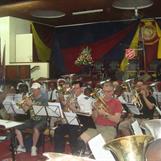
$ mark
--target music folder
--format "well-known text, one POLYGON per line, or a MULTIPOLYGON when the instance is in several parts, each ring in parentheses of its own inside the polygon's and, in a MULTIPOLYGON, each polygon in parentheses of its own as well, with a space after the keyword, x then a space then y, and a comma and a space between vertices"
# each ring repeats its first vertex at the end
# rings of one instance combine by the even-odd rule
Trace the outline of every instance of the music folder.
POLYGON ((85 128, 87 129, 88 128, 96 128, 96 126, 93 119, 91 115, 87 113, 78 112, 76 113, 77 117, 78 120, 80 125, 81 125, 85 128))

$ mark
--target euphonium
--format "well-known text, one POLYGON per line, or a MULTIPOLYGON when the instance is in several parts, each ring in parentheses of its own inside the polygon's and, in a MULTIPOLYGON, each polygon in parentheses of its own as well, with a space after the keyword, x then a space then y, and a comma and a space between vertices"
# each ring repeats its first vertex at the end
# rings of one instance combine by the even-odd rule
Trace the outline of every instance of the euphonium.
POLYGON ((21 108, 25 110, 23 106, 27 100, 27 99, 31 99, 32 98, 32 94, 28 95, 23 96, 22 100, 16 103, 16 105, 19 107, 17 108, 21 108))
POLYGON ((147 147, 149 144, 153 139, 153 137, 148 135, 130 135, 132 136, 121 137, 117 139, 115 139, 109 142, 105 145, 105 148, 112 151, 116 157, 117 157, 118 161, 145 161, 145 154, 147 147))

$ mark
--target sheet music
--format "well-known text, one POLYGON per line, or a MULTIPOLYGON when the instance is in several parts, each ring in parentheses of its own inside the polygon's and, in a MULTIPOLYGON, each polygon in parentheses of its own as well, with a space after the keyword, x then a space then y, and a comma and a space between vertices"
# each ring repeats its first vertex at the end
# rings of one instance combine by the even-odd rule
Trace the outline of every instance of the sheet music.
POLYGON ((48 102, 48 107, 53 110, 56 111, 57 114, 59 114, 59 117, 64 118, 64 117, 61 105, 59 102, 48 102))
POLYGON ((24 124, 22 122, 18 122, 9 120, 4 120, 0 119, 0 125, 4 126, 6 129, 12 128, 16 126, 24 124))
POLYGON ((21 100, 22 100, 22 95, 15 94, 17 95, 10 95, 6 96, 5 100, 3 102, 4 107, 6 110, 8 114, 14 114, 12 113, 21 114, 25 114, 24 110, 23 109, 18 107, 16 104, 18 102, 21 100))
POLYGON ((143 135, 143 133, 137 120, 135 121, 131 124, 133 131, 135 135, 143 135))
POLYGON ((98 134, 98 135, 91 139, 88 143, 90 148, 92 152, 92 153, 97 161, 116 161, 112 154, 109 150, 105 149, 104 146, 106 144, 101 134, 98 134))
POLYGON ((54 103, 51 102, 47 104, 49 105, 47 106, 34 105, 33 108, 35 115, 44 116, 57 117, 61 117, 62 113, 61 115, 62 111, 61 113, 61 107, 60 103, 54 103))
POLYGON ((71 125, 79 125, 79 122, 78 122, 76 113, 70 112, 64 112, 64 114, 68 123, 71 125))
POLYGON ((136 105, 132 104, 126 104, 127 107, 132 114, 140 115, 141 114, 139 110, 136 105))

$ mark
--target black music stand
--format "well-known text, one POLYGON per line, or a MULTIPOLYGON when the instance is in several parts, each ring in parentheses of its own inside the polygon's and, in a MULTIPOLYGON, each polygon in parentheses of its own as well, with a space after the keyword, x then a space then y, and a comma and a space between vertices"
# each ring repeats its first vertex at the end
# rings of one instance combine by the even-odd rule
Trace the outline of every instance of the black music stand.
POLYGON ((11 140, 10 138, 11 144, 10 142, 12 157, 12 161, 15 161, 15 143, 14 145, 15 139, 15 132, 14 127, 19 126, 17 125, 21 125, 24 123, 9 120, 4 120, 0 119, 0 125, 4 127, 5 130, 10 130, 11 136, 11 140))
POLYGON ((79 121, 80 126, 83 126, 83 128, 88 129, 88 128, 92 128, 96 129, 96 126, 92 117, 92 116, 86 113, 83 113, 80 112, 76 113, 78 121, 79 121))
POLYGON ((126 111, 130 112, 131 114, 140 115, 141 114, 137 106, 131 103, 127 103, 122 106, 124 107, 126 111))
POLYGON ((63 117, 63 114, 60 103, 53 102, 49 102, 47 106, 35 105, 33 105, 33 108, 35 115, 42 116, 53 117, 60 118, 58 117, 63 117))
POLYGON ((48 126, 47 126, 49 130, 49 135, 50 133, 50 129, 51 131, 50 125, 51 117, 60 118, 64 118, 63 112, 62 111, 61 104, 56 102, 48 102, 48 105, 47 106, 33 105, 33 108, 35 115, 47 117, 47 121, 48 125, 47 123, 48 126))
POLYGON ((3 103, 5 109, 8 114, 21 114, 26 115, 26 114, 23 109, 17 106, 16 101, 13 100, 13 95, 12 97, 8 96, 7 95, 7 99, 4 100, 3 103))

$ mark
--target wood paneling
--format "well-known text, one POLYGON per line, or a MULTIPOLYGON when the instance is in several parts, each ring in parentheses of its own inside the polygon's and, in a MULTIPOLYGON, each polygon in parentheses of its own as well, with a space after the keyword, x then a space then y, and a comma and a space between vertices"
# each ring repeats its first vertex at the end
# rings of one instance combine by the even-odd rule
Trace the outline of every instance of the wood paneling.
POLYGON ((6 71, 5 76, 7 81, 10 80, 10 81, 13 80, 19 80, 26 79, 30 79, 30 65, 13 65, 9 66, 6 66, 6 71))

